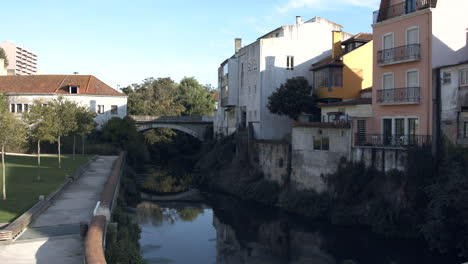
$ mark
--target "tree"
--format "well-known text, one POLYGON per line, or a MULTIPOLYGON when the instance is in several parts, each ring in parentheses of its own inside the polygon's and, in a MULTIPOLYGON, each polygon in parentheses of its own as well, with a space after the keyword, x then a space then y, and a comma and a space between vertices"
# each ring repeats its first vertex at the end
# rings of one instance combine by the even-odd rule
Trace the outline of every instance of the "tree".
POLYGON ((79 107, 77 103, 67 100, 60 96, 56 99, 52 100, 47 107, 50 107, 55 120, 53 128, 54 134, 57 139, 58 147, 58 168, 61 168, 61 138, 68 135, 74 131, 78 130, 78 124, 76 119, 76 115, 79 107))
POLYGON ((76 118, 77 125, 76 130, 73 131, 73 138, 74 136, 73 145, 73 158, 75 158, 75 147, 76 143, 75 140, 75 136, 78 135, 82 137, 82 155, 84 155, 85 137, 91 133, 95 128, 97 124, 96 123, 94 119, 96 117, 96 113, 94 112, 89 111, 87 107, 83 106, 79 106, 77 110, 75 118, 76 118))
POLYGON ((7 67, 9 64, 9 62, 5 52, 3 48, 0 47, 0 59, 4 59, 4 67, 7 67))
POLYGON ((5 147, 10 146, 14 144, 19 144, 25 141, 26 136, 26 132, 24 124, 21 120, 17 119, 13 114, 7 111, 2 111, 4 112, 0 112, 0 143, 2 155, 2 184, 3 200, 6 200, 6 181, 5 158, 5 147))
POLYGON ((37 168, 38 166, 37 180, 40 180, 41 156, 41 151, 40 146, 41 142, 46 141, 50 143, 54 143, 56 139, 55 134, 55 116, 52 108, 47 106, 43 104, 39 101, 35 101, 29 109, 31 111, 23 113, 23 118, 26 122, 29 128, 29 133, 32 140, 37 142, 37 149, 38 159, 37 168))
POLYGON ((194 77, 186 77, 180 82, 179 89, 179 96, 178 100, 180 104, 184 106, 185 110, 183 111, 182 115, 191 116, 197 116, 212 115, 215 109, 215 103, 214 98, 209 89, 209 86, 204 86, 199 83, 194 77))
POLYGON ((2 93, 0 91, 0 114, 6 112, 8 108, 7 107, 7 103, 6 96, 2 93))
POLYGON ((302 77, 297 77, 286 80, 286 83, 282 84, 276 91, 269 96, 267 106, 271 113, 281 115, 285 115, 296 121, 300 114, 304 112, 311 112, 315 111, 315 101, 313 96, 311 96, 311 88, 308 83, 306 79, 302 77))

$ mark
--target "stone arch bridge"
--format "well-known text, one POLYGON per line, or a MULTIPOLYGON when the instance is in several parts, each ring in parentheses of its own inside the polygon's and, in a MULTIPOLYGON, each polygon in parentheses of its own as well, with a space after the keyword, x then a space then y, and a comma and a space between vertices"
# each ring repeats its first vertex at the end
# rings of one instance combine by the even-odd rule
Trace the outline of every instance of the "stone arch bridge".
POLYGON ((199 140, 204 141, 207 130, 212 129, 213 121, 213 116, 136 116, 132 115, 133 116, 129 116, 136 121, 137 130, 141 132, 151 129, 160 128, 170 128, 176 130, 181 131, 199 139, 199 140))

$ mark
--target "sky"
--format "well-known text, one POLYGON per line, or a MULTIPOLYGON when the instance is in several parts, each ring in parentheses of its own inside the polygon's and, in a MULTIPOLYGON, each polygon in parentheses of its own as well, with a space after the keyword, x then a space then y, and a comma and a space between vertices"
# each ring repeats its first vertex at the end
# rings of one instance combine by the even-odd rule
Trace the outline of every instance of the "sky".
POLYGON ((33 51, 38 55, 38 69, 45 74, 92 74, 114 88, 122 88, 134 83, 139 83, 147 77, 169 77, 178 82, 184 77, 195 77, 201 83, 217 87, 217 69, 222 62, 234 53, 234 38, 241 38, 245 46, 264 34, 282 25, 295 24, 295 16, 301 16, 305 22, 315 16, 320 16, 344 26, 344 31, 354 34, 361 32, 371 32, 372 12, 378 8, 379 0, 213 0, 184 1, 180 0, 77 0, 73 1, 65 0, 23 0, 21 1, 2 1, 1 8, 0 41, 8 40, 33 51))

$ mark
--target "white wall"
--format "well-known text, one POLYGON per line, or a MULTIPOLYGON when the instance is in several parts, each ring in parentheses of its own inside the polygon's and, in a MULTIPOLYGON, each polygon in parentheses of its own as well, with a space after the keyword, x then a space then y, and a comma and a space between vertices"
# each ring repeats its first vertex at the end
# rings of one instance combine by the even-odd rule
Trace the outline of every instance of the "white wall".
MULTIPOLYGON (((127 96, 106 96, 84 95, 72 95, 64 94, 63 97, 68 100, 73 101, 83 106, 89 107, 91 111, 97 112, 97 105, 104 105, 104 114, 98 114, 95 119, 99 127, 106 123, 110 119, 114 117, 124 118, 127 114, 127 96), (115 115, 111 114, 111 105, 118 105, 118 113, 115 115)), ((8 94, 8 104, 33 104, 37 100, 45 103, 59 96, 56 94, 8 94)))
POLYGON ((467 12, 468 8, 468 0, 451 0, 449 1, 438 1, 436 8, 432 9, 432 60, 433 58, 432 67, 433 68, 459 63, 468 60, 468 48, 467 44, 468 38, 467 36, 468 22, 467 12))

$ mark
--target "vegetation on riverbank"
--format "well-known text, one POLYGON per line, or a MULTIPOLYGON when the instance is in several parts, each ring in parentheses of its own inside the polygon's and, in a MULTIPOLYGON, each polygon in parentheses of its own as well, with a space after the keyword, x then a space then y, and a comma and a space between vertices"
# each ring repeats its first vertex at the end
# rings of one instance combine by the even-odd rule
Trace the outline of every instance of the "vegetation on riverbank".
POLYGON ((466 256, 468 252, 468 164, 468 149, 447 145, 438 166, 431 154, 430 147, 415 148, 408 151, 406 171, 400 172, 395 170, 384 173, 372 168, 366 168, 363 163, 354 164, 343 159, 338 166, 336 173, 325 176, 328 191, 321 193, 310 191, 297 191, 285 186, 281 188, 276 184, 266 180, 246 159, 236 156, 236 138, 232 136, 207 143, 196 167, 194 181, 201 189, 231 193, 243 199, 252 199, 265 204, 280 206, 290 211, 339 225, 360 226, 367 226, 377 233, 392 237, 424 238, 430 247, 443 253, 454 253, 466 256))
MULTIPOLYGON (((10 222, 30 208, 37 202, 40 195, 45 197, 57 189, 65 180, 65 179, 73 174, 77 168, 85 163, 89 160, 89 156, 76 156, 74 161, 72 156, 62 156, 62 168, 57 168, 57 157, 54 155, 49 155, 43 156, 41 160, 42 164, 41 172, 42 176, 40 181, 37 180, 37 157, 33 156, 18 156, 6 155, 6 177, 8 200, 0 200, 0 223, 10 222)), ((0 176, 3 174, 0 170, 0 176)))

